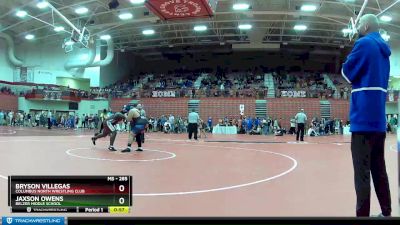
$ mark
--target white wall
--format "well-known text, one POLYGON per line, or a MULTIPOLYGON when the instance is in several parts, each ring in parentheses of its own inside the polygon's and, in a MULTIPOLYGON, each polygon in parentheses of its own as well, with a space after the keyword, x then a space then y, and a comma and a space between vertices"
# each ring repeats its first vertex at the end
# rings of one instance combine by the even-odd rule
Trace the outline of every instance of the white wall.
MULTIPOLYGON (((60 76, 63 77, 71 77, 72 75, 64 69, 64 65, 67 60, 72 60, 81 61, 85 59, 81 57, 89 52, 87 49, 78 49, 66 54, 61 47, 61 43, 57 43, 60 45, 50 45, 46 43, 40 43, 40 41, 34 41, 32 42, 26 42, 17 47, 17 56, 23 60, 28 67, 34 67, 34 83, 56 84, 56 77, 60 76)), ((86 68, 81 74, 77 75, 77 77, 85 78, 89 78, 91 87, 99 87, 100 67, 86 68)))
POLYGON ((78 113, 79 115, 86 114, 96 114, 104 109, 109 109, 109 101, 105 100, 95 100, 97 101, 82 100, 79 104, 78 113))
POLYGON ((33 100, 28 100, 23 97, 19 97, 18 102, 18 109, 27 112, 31 110, 45 110, 68 111, 76 111, 79 115, 86 114, 95 114, 104 109, 109 109, 109 102, 106 100, 97 100, 95 101, 83 100, 79 103, 78 110, 69 110, 69 101, 55 101, 33 100))
POLYGON ((0 37, 0 80, 2 80, 12 82, 13 80, 13 72, 14 66, 9 62, 7 54, 7 47, 6 43, 3 38, 2 40, 0 37))
POLYGON ((391 69, 390 73, 393 77, 394 76, 400 77, 400 41, 394 42, 396 41, 391 41, 390 43, 392 54, 390 58, 391 64, 391 69))
POLYGON ((69 108, 69 102, 67 101, 54 101, 34 100, 28 100, 23 97, 19 97, 18 100, 18 109, 27 112, 32 109, 37 110, 49 110, 66 111, 70 111, 69 108))

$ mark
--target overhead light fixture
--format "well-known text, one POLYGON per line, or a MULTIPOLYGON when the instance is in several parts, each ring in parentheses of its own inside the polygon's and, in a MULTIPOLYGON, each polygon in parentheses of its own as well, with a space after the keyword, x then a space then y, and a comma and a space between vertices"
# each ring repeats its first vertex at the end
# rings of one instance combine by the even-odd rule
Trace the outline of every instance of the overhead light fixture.
POLYGON ((80 14, 85 14, 89 11, 88 8, 84 7, 80 7, 76 9, 75 8, 75 13, 80 14))
POLYGON ((384 22, 388 22, 392 21, 392 17, 387 15, 384 15, 380 17, 380 20, 384 22))
POLYGON ((382 33, 384 34, 381 34, 382 39, 386 40, 384 41, 389 41, 390 39, 390 35, 386 33, 382 33))
POLYGON ((131 0, 129 1, 133 4, 141 4, 145 2, 145 0, 131 0))
POLYGON ((294 28, 294 30, 301 31, 307 30, 307 26, 305 25, 295 25, 294 28))
POLYGON ((16 16, 22 18, 26 16, 27 14, 27 12, 22 10, 18 10, 16 13, 16 16))
POLYGON ((156 32, 155 31, 151 29, 146 29, 148 30, 144 30, 143 29, 142 34, 147 35, 152 35, 156 32))
POLYGON ((31 34, 27 34, 26 36, 25 34, 25 39, 30 40, 34 39, 35 37, 35 36, 31 34))
POLYGON ((70 46, 74 44, 75 43, 71 40, 70 40, 66 42, 65 41, 65 45, 66 45, 70 46))
POLYGON ((306 4, 305 4, 301 6, 301 11, 310 12, 316 11, 317 7, 316 5, 306 4))
POLYGON ((111 39, 111 36, 109 35, 101 35, 100 38, 102 40, 107 40, 111 39))
POLYGON ((80 61, 81 60, 85 60, 89 59, 89 55, 87 54, 83 54, 79 56, 80 61))
POLYGON ((233 10, 239 10, 237 11, 244 10, 248 10, 250 7, 250 5, 246 3, 238 3, 233 5, 233 10))
POLYGON ((58 32, 63 31, 64 31, 65 28, 62 26, 58 26, 54 28, 54 31, 58 32))
POLYGON ((342 33, 347 34, 351 33, 352 31, 352 29, 348 28, 344 28, 343 30, 342 28, 342 33))
POLYGON ((252 25, 250 24, 240 24, 238 27, 239 29, 244 30, 248 30, 252 28, 252 25))
POLYGON ((39 1, 36 5, 38 8, 43 9, 48 7, 49 3, 48 2, 43 0, 44 1, 39 1))
POLYGON ((119 18, 122 20, 126 20, 134 18, 132 17, 134 16, 130 13, 121 13, 120 15, 119 13, 119 18))
POLYGON ((194 31, 206 31, 207 30, 207 26, 203 25, 198 25, 194 27, 194 31))

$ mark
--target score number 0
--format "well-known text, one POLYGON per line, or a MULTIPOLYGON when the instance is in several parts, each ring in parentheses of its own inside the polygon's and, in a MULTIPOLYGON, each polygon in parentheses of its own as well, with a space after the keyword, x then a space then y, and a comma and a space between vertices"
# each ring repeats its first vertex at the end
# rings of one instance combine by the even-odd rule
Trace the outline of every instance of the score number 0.
MULTIPOLYGON (((125 190, 125 186, 123 185, 119 185, 118 189, 120 192, 124 192, 125 190)), ((119 198, 119 204, 123 205, 125 202, 125 201, 124 197, 120 197, 122 198, 119 198)))

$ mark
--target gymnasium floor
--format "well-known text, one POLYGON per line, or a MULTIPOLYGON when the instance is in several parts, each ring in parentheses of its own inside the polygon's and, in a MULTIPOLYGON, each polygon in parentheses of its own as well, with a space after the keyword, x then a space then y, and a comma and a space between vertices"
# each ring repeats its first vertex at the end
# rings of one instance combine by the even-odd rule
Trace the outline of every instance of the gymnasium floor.
MULTIPOLYGON (((355 196, 353 184, 353 174, 350 150, 350 137, 337 136, 315 137, 305 137, 305 143, 295 143, 293 136, 287 135, 283 137, 235 135, 231 136, 215 135, 196 142, 188 142, 185 135, 169 135, 158 133, 146 134, 145 151, 140 153, 135 152, 127 154, 107 152, 108 138, 103 139, 94 147, 89 139, 94 131, 79 131, 49 130, 42 128, 22 128, 0 127, 0 215, 10 215, 7 205, 7 175, 133 175, 133 210, 129 216, 247 216, 279 217, 288 216, 354 216, 355 196)), ((395 135, 389 135, 386 142, 386 155, 393 202, 393 216, 399 216, 398 197, 398 171, 395 135)), ((115 147, 122 150, 126 145, 127 137, 126 132, 118 135, 115 147)), ((375 195, 373 193, 371 214, 376 214, 380 212, 375 195)), ((83 213, 70 216, 85 216, 83 213)), ((88 216, 101 216, 96 213, 88 216)))

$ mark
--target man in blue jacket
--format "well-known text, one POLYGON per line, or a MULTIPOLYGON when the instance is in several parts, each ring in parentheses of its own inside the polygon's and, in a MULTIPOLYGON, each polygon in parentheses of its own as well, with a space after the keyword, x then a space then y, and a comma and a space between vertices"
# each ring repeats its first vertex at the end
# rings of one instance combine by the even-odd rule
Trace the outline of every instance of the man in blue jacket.
POLYGON ((382 212, 379 216, 390 216, 392 211, 389 185, 384 156, 385 135, 386 127, 385 107, 390 68, 390 63, 389 58, 391 52, 389 47, 382 38, 379 32, 379 22, 376 16, 371 14, 367 14, 361 17, 357 30, 359 34, 359 38, 356 42, 352 51, 343 65, 342 72, 343 76, 352 86, 350 112, 351 132, 352 132, 351 149, 353 162, 355 187, 357 199, 356 214, 358 217, 370 215, 370 175, 371 173, 376 192, 382 212))

